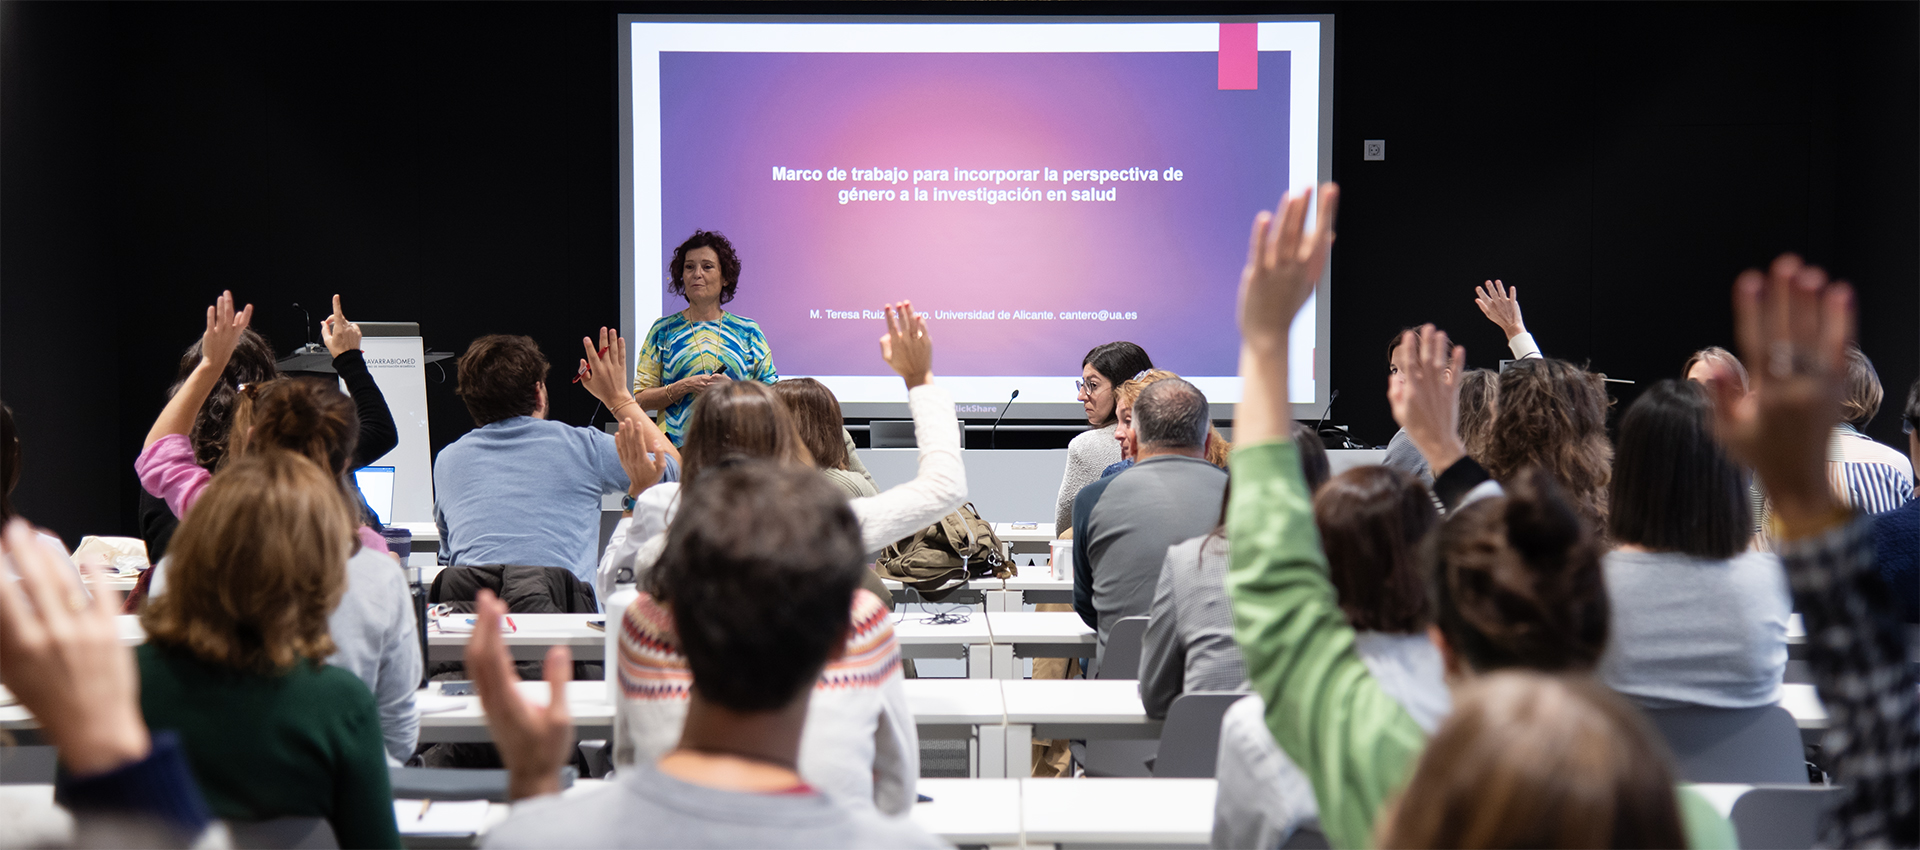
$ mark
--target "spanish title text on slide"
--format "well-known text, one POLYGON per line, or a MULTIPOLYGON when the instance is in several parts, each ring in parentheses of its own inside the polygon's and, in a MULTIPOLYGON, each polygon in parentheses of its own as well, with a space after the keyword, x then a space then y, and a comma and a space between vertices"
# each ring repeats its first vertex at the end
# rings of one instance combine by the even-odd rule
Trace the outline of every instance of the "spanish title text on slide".
POLYGON ((773 182, 848 184, 835 193, 839 205, 874 202, 964 202, 989 204, 1041 202, 1117 202, 1119 183, 1175 183, 1184 180, 1183 169, 1132 167, 1109 169, 1057 169, 1048 167, 1025 169, 968 169, 846 168, 806 169, 775 165, 770 168, 773 182), (1053 188, 1031 184, 1056 184, 1066 188, 1053 188))

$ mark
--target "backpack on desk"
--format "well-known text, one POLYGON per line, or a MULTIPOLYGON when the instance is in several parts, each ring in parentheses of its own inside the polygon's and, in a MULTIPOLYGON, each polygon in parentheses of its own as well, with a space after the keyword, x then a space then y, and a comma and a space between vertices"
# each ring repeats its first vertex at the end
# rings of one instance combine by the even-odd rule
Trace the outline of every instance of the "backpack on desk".
POLYGON ((935 524, 887 546, 876 561, 876 570, 882 577, 896 580, 917 591, 928 601, 939 601, 974 578, 994 577, 1005 579, 1017 574, 1017 568, 1005 555, 1005 547, 987 522, 981 519, 971 503, 967 503, 935 524))

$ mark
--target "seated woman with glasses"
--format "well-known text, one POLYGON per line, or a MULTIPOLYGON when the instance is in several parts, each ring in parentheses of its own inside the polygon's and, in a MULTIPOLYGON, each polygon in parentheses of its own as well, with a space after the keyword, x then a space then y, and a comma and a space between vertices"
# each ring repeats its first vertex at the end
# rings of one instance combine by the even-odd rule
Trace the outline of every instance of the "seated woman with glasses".
POLYGON ((1101 477, 1105 469, 1122 459, 1114 434, 1117 423, 1116 390, 1123 383, 1154 367, 1145 350, 1132 342, 1118 341, 1095 346, 1083 359, 1082 378, 1075 382, 1076 391, 1091 430, 1077 435, 1070 443, 1066 467, 1056 501, 1056 534, 1062 534, 1072 527, 1072 505, 1080 490, 1101 477))

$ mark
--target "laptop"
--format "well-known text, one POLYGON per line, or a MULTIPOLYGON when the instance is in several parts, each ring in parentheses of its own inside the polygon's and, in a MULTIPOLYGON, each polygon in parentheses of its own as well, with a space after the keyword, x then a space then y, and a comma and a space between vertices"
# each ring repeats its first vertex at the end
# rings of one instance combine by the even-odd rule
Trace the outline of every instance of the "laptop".
POLYGON ((368 504, 372 509, 383 526, 391 524, 395 475, 395 466, 367 466, 354 472, 355 483, 368 504))

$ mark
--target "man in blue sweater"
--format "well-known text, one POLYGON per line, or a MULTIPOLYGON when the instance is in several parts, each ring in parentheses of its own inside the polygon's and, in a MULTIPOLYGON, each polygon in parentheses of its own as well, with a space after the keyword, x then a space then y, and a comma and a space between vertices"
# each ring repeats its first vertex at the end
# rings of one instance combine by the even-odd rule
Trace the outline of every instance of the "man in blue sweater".
MULTIPOLYGON (((439 563, 451 565, 503 564, 565 567, 590 585, 596 572, 602 496, 613 493, 637 494, 621 464, 614 438, 603 431, 548 420, 547 360, 530 337, 489 334, 474 341, 457 362, 458 391, 478 427, 441 450, 434 464, 435 516, 441 537, 439 563)), ((663 439, 625 388, 625 342, 603 327, 599 347, 584 339, 588 371, 580 382, 627 428, 641 428, 648 447, 662 452, 663 439)), ((678 481, 678 466, 670 451, 661 481, 678 481)))

